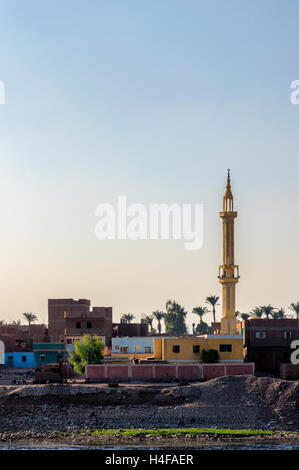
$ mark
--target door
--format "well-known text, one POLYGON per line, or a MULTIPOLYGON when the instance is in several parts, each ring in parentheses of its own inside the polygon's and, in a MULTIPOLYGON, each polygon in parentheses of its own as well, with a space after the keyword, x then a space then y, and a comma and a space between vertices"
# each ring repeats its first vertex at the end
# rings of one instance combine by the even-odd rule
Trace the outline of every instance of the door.
POLYGON ((9 367, 13 367, 14 365, 13 356, 8 356, 7 360, 8 358, 7 366, 9 367))

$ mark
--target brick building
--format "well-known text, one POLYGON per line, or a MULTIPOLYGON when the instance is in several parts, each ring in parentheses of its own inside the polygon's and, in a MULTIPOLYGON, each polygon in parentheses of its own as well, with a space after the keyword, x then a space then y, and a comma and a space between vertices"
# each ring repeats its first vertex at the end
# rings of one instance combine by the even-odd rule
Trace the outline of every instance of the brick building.
POLYGON ((112 307, 90 307, 90 300, 84 299, 75 300, 71 299, 48 299, 48 306, 49 335, 52 342, 64 342, 65 339, 67 344, 72 344, 75 339, 82 339, 85 334, 95 335, 101 337, 106 345, 111 345, 112 325, 112 307))
POLYGON ((142 318, 141 323, 127 323, 123 322, 119 323, 113 323, 112 328, 112 336, 115 337, 119 336, 120 337, 135 337, 148 336, 148 331, 149 327, 147 323, 142 318))
POLYGON ((46 325, 40 324, 33 324, 29 325, 9 325, 4 325, 0 326, 0 339, 4 342, 5 348, 5 352, 28 352, 33 351, 33 342, 45 342, 49 341, 48 332, 46 325))
POLYGON ((275 319, 253 318, 243 322, 243 334, 245 353, 245 357, 248 362, 254 362, 256 366, 256 370, 266 372, 279 372, 280 368, 280 363, 290 363, 290 356, 292 351, 290 346, 292 341, 299 340, 299 325, 297 319, 275 319))

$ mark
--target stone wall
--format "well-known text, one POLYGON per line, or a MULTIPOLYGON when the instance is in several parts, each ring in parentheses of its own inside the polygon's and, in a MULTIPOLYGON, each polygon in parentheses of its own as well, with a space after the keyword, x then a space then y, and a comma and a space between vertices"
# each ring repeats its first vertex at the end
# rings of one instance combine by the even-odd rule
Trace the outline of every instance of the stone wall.
POLYGON ((169 382, 196 381, 206 379, 210 379, 228 375, 254 375, 254 363, 234 363, 202 364, 198 363, 196 364, 140 364, 112 365, 114 364, 88 365, 86 368, 86 381, 91 382, 169 382))

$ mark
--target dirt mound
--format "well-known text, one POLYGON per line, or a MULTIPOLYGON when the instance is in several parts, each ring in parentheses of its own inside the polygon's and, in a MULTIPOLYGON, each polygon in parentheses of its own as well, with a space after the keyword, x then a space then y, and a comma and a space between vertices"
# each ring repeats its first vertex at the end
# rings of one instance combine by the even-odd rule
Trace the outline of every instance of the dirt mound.
POLYGON ((172 405, 184 403, 188 397, 200 396, 200 386, 169 387, 153 386, 136 386, 111 388, 106 386, 98 385, 53 384, 46 384, 44 385, 29 385, 17 387, 12 389, 7 387, 0 389, 0 404, 11 405, 16 406, 50 404, 85 404, 107 406, 116 406, 124 402, 133 405, 149 404, 156 405, 172 405))
POLYGON ((244 428, 294 430, 299 430, 299 382, 285 381, 267 377, 239 376, 227 376, 205 382, 187 385, 124 385, 113 388, 104 385, 64 384, 30 385, 15 387, 1 387, 0 392, 0 430, 55 430, 59 424, 59 431, 87 427, 91 428, 154 427, 210 427, 240 429, 244 428))

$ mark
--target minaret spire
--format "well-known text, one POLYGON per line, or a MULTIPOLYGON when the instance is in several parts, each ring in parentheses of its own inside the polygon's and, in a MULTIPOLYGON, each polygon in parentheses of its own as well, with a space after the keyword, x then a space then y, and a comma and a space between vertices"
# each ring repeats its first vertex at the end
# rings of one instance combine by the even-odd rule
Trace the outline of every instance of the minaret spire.
POLYGON ((223 199, 223 212, 220 212, 220 216, 223 221, 223 263, 219 268, 219 281, 222 286, 222 308, 221 331, 222 334, 236 334, 235 300, 235 286, 239 279, 239 267, 234 264, 234 220, 237 216, 237 212, 233 211, 233 198, 230 181, 230 169, 228 169, 225 193, 223 199))
POLYGON ((223 210, 224 212, 233 211, 233 197, 231 189, 230 178, 230 169, 228 169, 227 172, 228 172, 227 179, 226 188, 223 200, 223 210))

